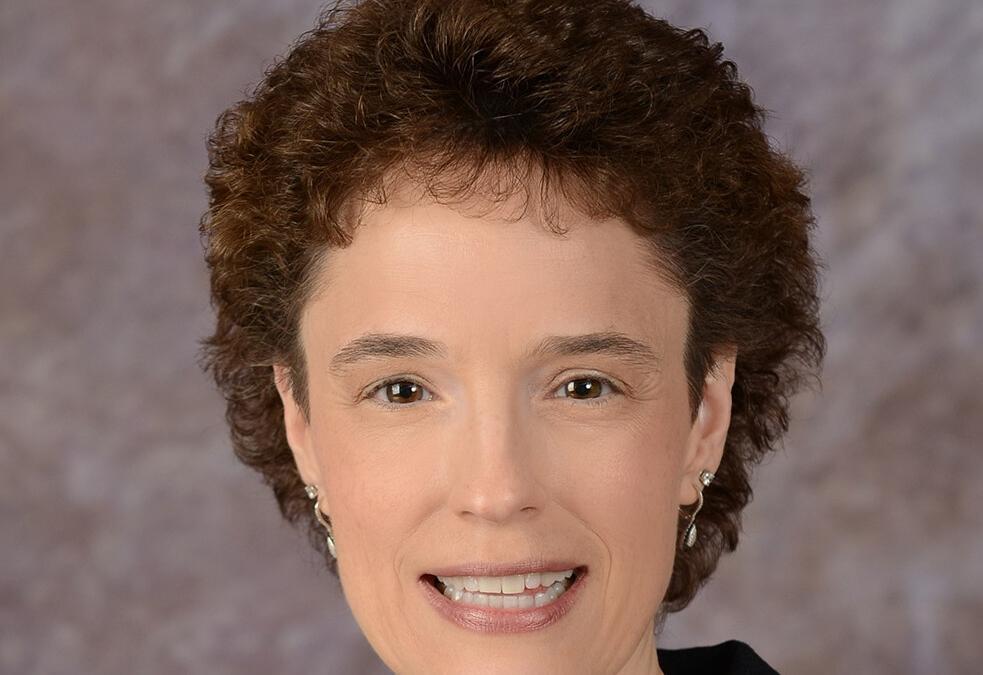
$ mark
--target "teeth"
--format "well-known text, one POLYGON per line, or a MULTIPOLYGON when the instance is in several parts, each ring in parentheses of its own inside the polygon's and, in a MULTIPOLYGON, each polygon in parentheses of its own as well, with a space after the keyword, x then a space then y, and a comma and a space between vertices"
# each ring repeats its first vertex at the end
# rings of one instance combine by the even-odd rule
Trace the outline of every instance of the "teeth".
POLYGON ((502 577, 478 577, 478 581, 479 591, 483 593, 496 594, 502 594, 502 577))
POLYGON ((515 594, 522 593, 525 589, 525 575, 514 575, 502 578, 501 585, 502 592, 506 594, 515 594))
POLYGON ((548 572, 513 575, 500 577, 472 576, 437 577, 445 586, 473 593, 477 591, 483 594, 501 594, 512 595, 521 594, 527 589, 548 588, 559 581, 564 582, 573 576, 575 570, 571 569, 559 572, 548 572))
POLYGON ((526 609, 550 604, 570 586, 574 573, 573 569, 559 572, 541 572, 500 577, 478 577, 472 576, 436 577, 443 585, 443 594, 451 600, 466 605, 503 609, 526 609))

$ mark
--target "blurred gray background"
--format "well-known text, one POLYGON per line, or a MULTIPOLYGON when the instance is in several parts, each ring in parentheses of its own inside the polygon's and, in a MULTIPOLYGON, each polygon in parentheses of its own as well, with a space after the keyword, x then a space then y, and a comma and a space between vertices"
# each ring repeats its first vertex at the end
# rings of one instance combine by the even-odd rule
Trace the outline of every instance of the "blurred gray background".
MULTIPOLYGON (((196 223, 204 207, 205 138, 218 114, 260 79, 264 67, 313 22, 320 4, 309 0, 127 1, 5 0, 0 6, 0 555, 0 673, 385 673, 353 621, 334 578, 322 571, 299 534, 280 521, 271 493, 231 455, 220 397, 194 363, 198 341, 212 325, 196 223)), ((822 2, 673 0, 644 6, 682 27, 705 27, 772 114, 767 131, 809 169, 819 227, 817 247, 829 266, 823 290, 829 350, 822 391, 798 396, 786 446, 756 473, 756 498, 746 510, 743 540, 689 609, 670 619, 660 646, 677 647, 744 639, 782 673, 976 673, 983 655, 983 541, 980 516, 983 475, 983 6, 978 0, 826 0, 822 2)))

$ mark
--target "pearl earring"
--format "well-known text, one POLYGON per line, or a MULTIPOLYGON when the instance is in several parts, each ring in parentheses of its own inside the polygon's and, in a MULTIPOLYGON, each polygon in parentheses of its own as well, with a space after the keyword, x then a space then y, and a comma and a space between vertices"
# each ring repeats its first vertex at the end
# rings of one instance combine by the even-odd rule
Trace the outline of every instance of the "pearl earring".
POLYGON ((337 559, 336 548, 332 530, 329 520, 326 520, 320 509, 318 495, 318 489, 316 485, 305 485, 305 491, 309 499, 315 500, 314 511, 316 517, 318 521, 327 531, 326 540, 328 550, 332 557, 337 559))
MULTIPOLYGON (((697 507, 689 517, 690 521, 683 533, 682 542, 686 548, 691 548, 695 543, 697 535, 697 527, 695 521, 696 516, 703 506, 703 499, 702 490, 698 490, 698 498, 697 507)), ((698 479, 704 488, 708 487, 715 477, 713 473, 707 470, 702 470, 698 479)))

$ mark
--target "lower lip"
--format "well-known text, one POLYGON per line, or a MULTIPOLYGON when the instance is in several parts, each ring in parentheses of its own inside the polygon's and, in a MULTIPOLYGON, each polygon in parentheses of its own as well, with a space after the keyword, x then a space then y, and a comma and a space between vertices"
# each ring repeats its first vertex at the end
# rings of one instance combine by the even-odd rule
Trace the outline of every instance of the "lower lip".
POLYGON ((520 609, 516 608, 503 609, 465 605, 450 600, 425 578, 418 579, 426 598, 440 614, 457 625, 472 631, 484 633, 515 633, 533 631, 545 628, 555 623, 569 612, 578 598, 588 574, 586 568, 578 573, 574 583, 550 604, 538 607, 520 609))

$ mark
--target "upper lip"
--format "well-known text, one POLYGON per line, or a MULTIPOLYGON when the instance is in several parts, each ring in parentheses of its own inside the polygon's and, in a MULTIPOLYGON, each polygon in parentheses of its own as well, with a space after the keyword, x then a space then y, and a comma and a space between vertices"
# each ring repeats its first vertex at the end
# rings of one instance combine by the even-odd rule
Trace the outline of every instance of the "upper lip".
POLYGON ((585 567, 582 563, 561 559, 530 558, 525 560, 499 563, 495 562, 473 561, 449 565, 427 570, 426 574, 430 574, 441 577, 460 576, 506 576, 539 572, 557 572, 585 567))

